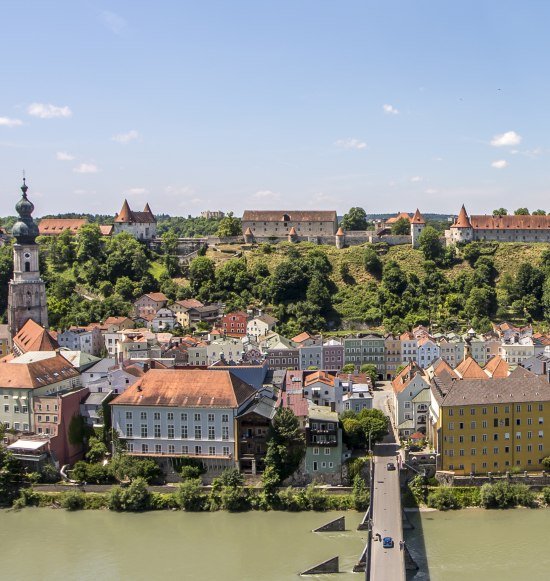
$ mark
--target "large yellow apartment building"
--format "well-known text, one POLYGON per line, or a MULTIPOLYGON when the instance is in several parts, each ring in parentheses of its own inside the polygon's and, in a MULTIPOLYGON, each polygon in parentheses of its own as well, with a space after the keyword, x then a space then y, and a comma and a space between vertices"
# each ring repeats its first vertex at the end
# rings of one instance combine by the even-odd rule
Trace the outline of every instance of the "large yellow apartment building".
POLYGON ((439 395, 439 401, 431 407, 437 409, 437 414, 430 417, 437 422, 432 426, 431 433, 437 449, 439 470, 453 471, 457 474, 483 474, 489 472, 503 472, 513 469, 535 471, 543 469, 542 460, 550 454, 550 383, 545 379, 519 367, 506 378, 493 378, 488 380, 472 379, 460 380, 447 377, 438 380, 437 388, 432 387, 432 400, 439 395))

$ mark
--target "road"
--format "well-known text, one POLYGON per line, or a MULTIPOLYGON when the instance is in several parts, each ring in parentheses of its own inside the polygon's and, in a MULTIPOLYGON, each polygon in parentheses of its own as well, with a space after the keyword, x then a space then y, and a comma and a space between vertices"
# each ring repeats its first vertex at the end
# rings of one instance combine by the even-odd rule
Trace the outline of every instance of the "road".
POLYGON ((405 573, 404 551, 400 549, 400 542, 403 538, 399 476, 399 470, 387 471, 387 463, 391 461, 396 465, 396 444, 383 443, 375 446, 374 495, 373 513, 372 517, 373 525, 373 541, 371 545, 371 581, 405 581, 405 573), (382 538, 389 536, 394 540, 394 548, 384 549, 382 542, 375 540, 378 532, 382 538))

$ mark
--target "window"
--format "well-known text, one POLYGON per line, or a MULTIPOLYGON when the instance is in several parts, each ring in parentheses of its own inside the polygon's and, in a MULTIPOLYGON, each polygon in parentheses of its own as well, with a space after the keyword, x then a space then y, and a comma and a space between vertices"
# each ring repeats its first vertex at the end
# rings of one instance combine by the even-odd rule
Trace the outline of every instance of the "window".
POLYGON ((160 412, 154 412, 154 420, 159 421, 160 421, 161 417, 160 416, 160 412))
POLYGON ((485 407, 483 408, 482 409, 482 414, 485 415, 487 414, 487 408, 485 407))
POLYGON ((188 426, 186 425, 182 425, 181 428, 181 438, 183 439, 187 439, 188 437, 188 426))
POLYGON ((474 421, 473 420, 470 424, 471 429, 475 429, 476 427, 476 422, 474 421))
POLYGON ((162 446, 160 444, 156 444, 155 447, 155 453, 160 454, 162 453, 162 446))
POLYGON ((521 432, 516 432, 516 439, 521 439, 521 432))
POLYGON ((181 413, 181 421, 183 422, 187 422, 188 417, 187 414, 188 413, 181 413))
POLYGON ((528 418, 527 420, 527 424, 530 425, 532 425, 532 418, 528 418))
POLYGON ((210 440, 214 440, 215 438, 215 427, 213 426, 208 426, 208 439, 210 440))
POLYGON ((487 425, 487 421, 485 420, 483 420, 482 425, 483 428, 487 428, 488 427, 487 425))
POLYGON ((167 415, 167 420, 169 421, 173 421, 174 419, 174 413, 172 412, 168 412, 167 415))
POLYGON ((155 424, 154 427, 154 437, 156 438, 160 438, 161 436, 161 428, 160 424, 155 424))
POLYGON ((544 437, 544 433, 543 430, 539 430, 538 432, 538 436, 539 438, 543 438, 544 437))
POLYGON ((230 448, 228 446, 224 446, 223 449, 223 455, 225 456, 229 456, 230 454, 230 448))
POLYGON ((324 450, 324 454, 326 455, 330 455, 331 453, 331 452, 330 448, 325 448, 324 450))
POLYGON ((313 470, 316 471, 318 470, 318 463, 319 462, 315 461, 313 463, 313 470))
POLYGON ((141 438, 147 438, 148 436, 148 429, 147 424, 141 424, 141 438))
POLYGON ((216 450, 215 446, 209 446, 209 455, 215 455, 216 451, 216 450))
POLYGON ((171 454, 175 454, 175 446, 173 444, 169 444, 171 445, 168 445, 168 453, 171 454))
POLYGON ((521 412, 521 405, 517 404, 519 405, 516 405, 516 412, 519 412, 517 413, 521 412))
POLYGON ((227 414, 222 414, 222 422, 224 423, 228 423, 229 421, 229 415, 227 414))
POLYGON ((227 426, 223 426, 222 429, 222 439, 224 440, 228 440, 229 438, 229 429, 227 426))
POLYGON ((454 424, 453 422, 449 422, 448 430, 449 428, 449 430, 453 430, 454 428, 454 424))
POLYGON ((143 420, 147 420, 147 412, 142 411, 141 413, 140 411, 140 419, 143 420))
POLYGON ((174 439, 175 435, 175 429, 173 424, 169 424, 167 428, 168 434, 168 439, 174 439))
POLYGON ((208 416, 208 422, 214 422, 215 420, 214 414, 213 413, 209 413, 208 416))
POLYGON ((543 404, 539 404, 538 407, 538 411, 543 411, 543 404))
POLYGON ((465 409, 461 408, 459 410, 459 415, 462 416, 464 415, 464 410, 465 409))
POLYGON ((476 442, 476 435, 471 435, 471 442, 476 442))
POLYGON ((544 421, 543 417, 539 417, 538 420, 539 425, 542 425, 544 421))
POLYGON ((201 414, 199 413, 195 413, 194 416, 194 421, 196 422, 200 422, 201 420, 201 414))
POLYGON ((460 430, 464 429, 464 422, 459 422, 459 429, 462 429, 460 430))
POLYGON ((132 412, 130 411, 126 411, 125 415, 126 419, 127 419, 131 420, 132 418, 132 412))
POLYGON ((133 452, 134 450, 134 446, 133 442, 129 442, 131 443, 127 443, 127 448, 128 452, 133 452))
POLYGON ((475 408, 471 408, 470 411, 470 415, 475 415, 475 410, 476 412, 475 408))
POLYGON ((195 433, 195 439, 198 440, 202 439, 202 429, 200 425, 195 425, 194 429, 195 433))
POLYGON ((126 426, 126 436, 129 437, 133 437, 133 424, 129 423, 127 423, 126 426))
POLYGON ((196 446, 195 447, 195 454, 197 455, 201 455, 202 453, 202 446, 198 445, 196 446))
POLYGON ((527 411, 530 412, 532 411, 532 404, 528 404, 527 407, 527 411))
POLYGON ((142 444, 141 449, 142 447, 142 453, 148 453, 149 450, 148 445, 149 444, 142 444))

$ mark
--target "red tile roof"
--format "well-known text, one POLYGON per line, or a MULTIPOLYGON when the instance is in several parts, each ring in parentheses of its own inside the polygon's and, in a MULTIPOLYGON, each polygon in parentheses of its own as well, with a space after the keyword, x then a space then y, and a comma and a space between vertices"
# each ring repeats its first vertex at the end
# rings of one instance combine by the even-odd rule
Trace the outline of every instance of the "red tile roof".
POLYGON ((69 230, 75 235, 81 227, 87 224, 87 219, 59 218, 43 218, 39 224, 39 231, 40 235, 57 235, 61 233, 65 230, 69 230))
POLYGON ((325 371, 317 371, 307 375, 304 380, 304 388, 314 383, 320 382, 330 386, 334 386, 335 377, 325 371))
POLYGON ((227 371, 220 371, 193 369, 151 369, 139 380, 113 401, 112 405, 136 405, 182 407, 195 408, 235 408, 257 393, 255 389, 227 371))
POLYGON ((467 356, 455 369, 455 373, 462 379, 488 379, 488 376, 483 370, 477 362, 471 356, 467 356))
POLYGON ((415 213, 412 219, 411 218, 411 223, 416 224, 425 224, 425 221, 418 208, 417 208, 415 213))
POLYGON ((157 222, 147 203, 143 212, 135 212, 131 210, 128 203, 125 198, 121 211, 116 216, 114 220, 117 223, 150 223, 157 222))
POLYGON ((462 206, 457 219, 453 225, 453 227, 458 228, 471 228, 472 226, 464 205, 462 205, 462 206))
POLYGON ((14 344, 21 353, 25 353, 29 351, 54 351, 59 348, 59 345, 45 329, 30 318, 23 326, 15 336, 13 340, 14 344))
POLYGON ((329 222, 331 221, 336 222, 337 218, 336 211, 301 211, 297 210, 291 211, 287 210, 265 211, 258 211, 244 210, 242 222, 251 221, 282 222, 286 221, 297 222, 311 221, 312 222, 329 222))
POLYGON ((519 229, 534 230, 545 230, 550 229, 550 216, 528 215, 511 215, 503 216, 481 215, 472 215, 470 218, 471 224, 473 228, 482 230, 487 229, 494 229, 515 230, 519 229))
POLYGON ((5 359, 0 360, 0 386, 4 388, 32 389, 54 384, 64 380, 78 377, 79 373, 66 359, 59 354, 55 354, 53 357, 27 363, 17 363, 17 358, 5 359))

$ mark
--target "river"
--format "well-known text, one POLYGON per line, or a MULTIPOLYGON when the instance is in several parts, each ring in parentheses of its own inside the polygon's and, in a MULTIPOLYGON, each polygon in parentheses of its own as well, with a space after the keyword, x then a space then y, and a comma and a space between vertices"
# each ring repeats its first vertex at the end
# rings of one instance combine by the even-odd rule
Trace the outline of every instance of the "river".
MULTIPOLYGON (((252 512, 233 514, 223 512, 207 513, 187 513, 179 511, 148 512, 143 514, 113 513, 105 510, 70 512, 64 510, 27 508, 17 512, 0 510, 0 575, 1 579, 54 581, 61 579, 96 580, 146 580, 167 579, 197 581, 297 581, 299 572, 336 555, 340 555, 340 570, 346 572, 337 576, 338 581, 362 578, 351 572, 363 549, 365 533, 355 531, 362 515, 354 512, 302 513, 274 512, 252 512), (337 533, 314 533, 310 531, 343 514, 346 516, 346 531, 337 533)), ((335 577, 325 575, 311 578, 326 581, 335 577)))
POLYGON ((409 514, 410 520, 416 528, 406 533, 406 541, 413 557, 421 567, 421 571, 415 576, 415 581, 547 581, 550 577, 550 509, 520 509, 507 510, 468 509, 444 512, 428 512, 409 514), (426 568, 426 554, 430 560, 426 568))
MULTIPOLYGON (((223 512, 207 513, 186 513, 179 511, 148 512, 143 514, 113 513, 105 510, 70 512, 62 510, 26 508, 20 511, 0 511, 0 577, 4 579, 52 581, 62 579, 95 580, 151 580, 165 578, 195 581, 296 581, 300 571, 336 555, 340 556, 341 575, 311 577, 317 581, 363 579, 351 571, 363 548, 365 533, 355 531, 361 515, 354 512, 345 513, 347 531, 340 533, 312 533, 312 529, 344 513, 337 512, 325 513, 252 512, 233 514, 223 512)), ((407 533, 407 546, 423 568, 414 581, 540 581, 550 579, 550 510, 515 509, 506 511, 469 510, 424 513, 409 515, 416 529, 407 533), (425 554, 430 556, 427 570, 425 554)))

